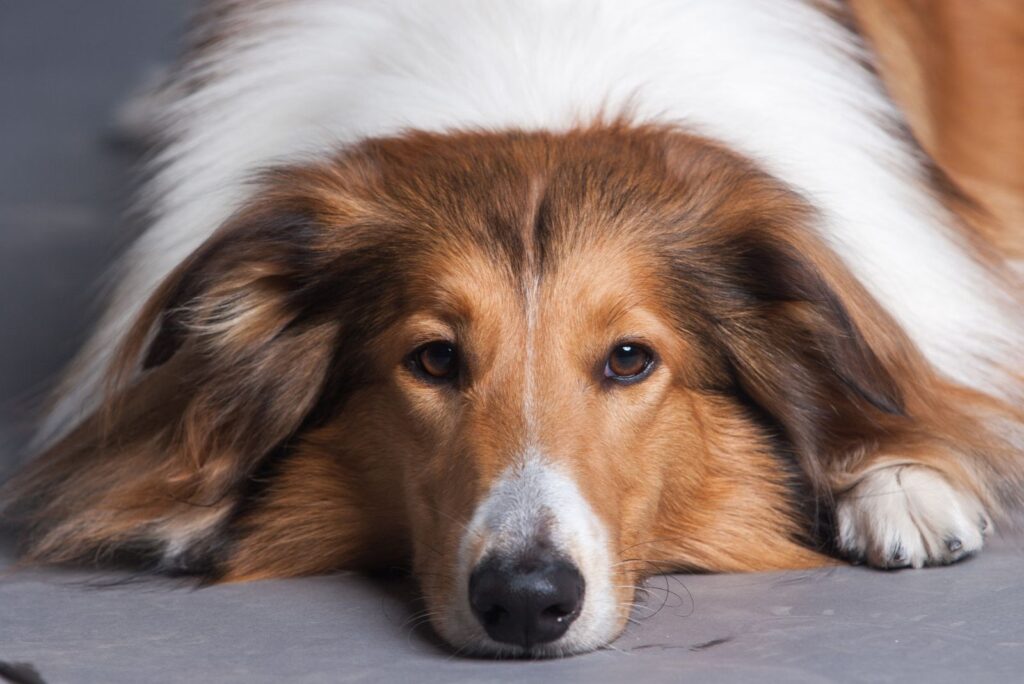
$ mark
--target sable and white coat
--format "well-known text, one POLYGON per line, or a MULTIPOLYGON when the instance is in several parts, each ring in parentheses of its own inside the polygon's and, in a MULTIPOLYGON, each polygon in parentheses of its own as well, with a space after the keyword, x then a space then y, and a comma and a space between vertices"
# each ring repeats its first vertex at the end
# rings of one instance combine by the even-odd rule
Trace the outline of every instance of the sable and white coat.
MULTIPOLYGON (((115 352, 159 285, 216 231, 267 191, 257 179, 266 168, 323 164, 365 139, 401 136, 412 130, 438 133, 526 131, 559 134, 606 124, 665 127, 700 138, 746 158, 814 209, 813 232, 894 321, 943 381, 999 403, 1001 409, 969 411, 1018 449, 1022 427, 1003 405, 1021 406, 1020 365, 1024 341, 1020 286, 994 251, 979 247, 939 193, 932 165, 913 141, 900 113, 886 95, 860 38, 841 20, 842 7, 802 0, 744 0, 484 2, 449 0, 428 3, 254 0, 210 3, 200 16, 191 50, 165 86, 142 105, 162 140, 140 200, 150 226, 124 258, 107 313, 65 383, 63 392, 40 432, 40 444, 57 444, 98 407, 115 352)), ((908 565, 954 560, 981 547, 991 513, 975 493, 895 453, 865 470, 836 510, 839 548, 886 566, 874 549, 890 549, 908 565)), ((485 549, 503 543, 490 517, 531 518, 518 508, 559 500, 566 546, 580 545, 602 526, 584 495, 550 484, 564 477, 532 443, 522 463, 506 469, 477 507, 472 534, 497 535, 480 546, 463 538, 457 575, 462 582, 485 549)), ((610 597, 607 547, 572 551, 594 591, 593 608, 551 652, 589 649, 612 637, 620 624, 610 597)), ((225 513, 147 528, 163 540, 166 559, 183 554, 229 516, 225 513)), ((472 643, 482 650, 503 649, 480 635, 468 605, 459 604, 438 628, 454 643, 472 643)))

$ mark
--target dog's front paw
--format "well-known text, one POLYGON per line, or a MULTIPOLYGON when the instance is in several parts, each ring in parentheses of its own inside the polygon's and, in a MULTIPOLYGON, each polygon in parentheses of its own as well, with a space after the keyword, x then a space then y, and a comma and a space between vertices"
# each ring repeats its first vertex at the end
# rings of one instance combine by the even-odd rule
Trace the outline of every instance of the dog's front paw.
POLYGON ((910 465, 898 465, 868 472, 853 488, 841 495, 836 507, 839 549, 852 559, 883 568, 920 567, 930 565, 953 563, 980 550, 985 536, 991 532, 992 524, 979 502, 972 495, 955 489, 941 474, 927 467, 910 465))

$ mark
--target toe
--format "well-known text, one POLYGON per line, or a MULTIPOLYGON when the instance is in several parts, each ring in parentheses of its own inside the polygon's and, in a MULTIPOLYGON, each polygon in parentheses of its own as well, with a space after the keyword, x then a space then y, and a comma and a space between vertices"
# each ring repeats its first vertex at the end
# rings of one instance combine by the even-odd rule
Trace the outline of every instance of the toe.
POLYGON ((985 536, 991 533, 991 522, 978 502, 970 495, 957 490, 937 472, 926 467, 901 466, 869 472, 855 488, 842 497, 837 508, 837 529, 839 549, 854 561, 863 559, 875 567, 891 569, 953 563, 980 550, 985 536))

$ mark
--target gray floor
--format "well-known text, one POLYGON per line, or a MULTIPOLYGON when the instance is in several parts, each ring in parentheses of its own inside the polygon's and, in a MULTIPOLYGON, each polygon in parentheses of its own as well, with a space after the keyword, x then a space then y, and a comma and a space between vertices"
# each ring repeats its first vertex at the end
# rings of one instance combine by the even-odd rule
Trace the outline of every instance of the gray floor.
MULTIPOLYGON (((651 581, 649 599, 626 634, 608 650, 559 662, 496 662, 456 658, 434 644, 427 629, 415 627, 413 590, 406 582, 349 575, 194 590, 177 582, 68 571, 16 569, 10 542, 0 545, 0 623, 0 661, 31 662, 48 682, 139 682, 570 681, 601 682, 644 681, 1023 681, 1024 669, 1024 541, 1001 538, 979 558, 951 568, 885 574, 854 567, 808 573, 661 578, 651 581)), ((167 0, 6 0, 0 3, 0 475, 16 461, 46 383, 74 349, 95 312, 92 304, 101 273, 128 235, 119 217, 125 205, 131 154, 114 144, 109 131, 112 109, 152 66, 172 54, 183 16, 182 2, 167 0)))

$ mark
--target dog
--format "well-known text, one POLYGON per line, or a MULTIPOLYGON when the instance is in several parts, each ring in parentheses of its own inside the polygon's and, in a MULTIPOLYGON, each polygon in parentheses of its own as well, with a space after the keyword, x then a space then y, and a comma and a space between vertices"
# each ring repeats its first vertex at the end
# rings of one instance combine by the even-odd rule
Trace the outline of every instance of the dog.
POLYGON ((438 633, 461 652, 542 657, 584 652, 609 643, 624 629, 637 585, 648 575, 672 571, 760 571, 829 566, 844 559, 886 569, 948 564, 978 552, 996 524, 1010 524, 1024 492, 1023 325, 1021 275, 1005 248, 973 222, 974 205, 921 149, 884 87, 848 7, 830 2, 717 0, 610 2, 360 2, 220 0, 200 9, 186 52, 151 108, 160 139, 142 195, 150 226, 126 255, 106 315, 74 365, 40 433, 40 454, 10 483, 8 512, 26 523, 26 559, 46 563, 133 563, 154 571, 228 582, 410 564, 438 633))

